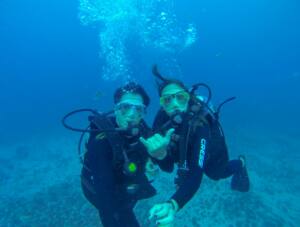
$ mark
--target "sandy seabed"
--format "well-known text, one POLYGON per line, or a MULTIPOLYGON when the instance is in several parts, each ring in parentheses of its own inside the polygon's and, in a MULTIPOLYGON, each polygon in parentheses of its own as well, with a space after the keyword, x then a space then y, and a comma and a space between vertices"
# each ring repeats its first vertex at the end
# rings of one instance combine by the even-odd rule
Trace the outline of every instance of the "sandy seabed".
MULTIPOLYGON (((230 188, 230 179, 215 182, 204 176, 201 187, 196 195, 176 216, 174 227, 207 226, 281 226, 300 226, 300 155, 299 151, 300 145, 300 140, 273 131, 259 130, 253 131, 232 129, 227 131, 227 141, 230 152, 230 156, 233 160, 240 154, 246 154, 248 170, 251 181, 251 190, 247 193, 234 192, 230 188)), ((35 137, 29 140, 10 145, 0 147, 0 226, 6 227, 15 226, 101 226, 97 212, 86 200, 81 192, 79 175, 81 166, 77 154, 77 142, 78 138, 67 133, 61 136, 53 135, 35 137)), ((174 191, 172 176, 161 172, 154 184, 160 194, 152 198, 139 202, 135 210, 141 226, 154 226, 154 223, 148 222, 148 211, 153 204, 167 200, 174 191)))

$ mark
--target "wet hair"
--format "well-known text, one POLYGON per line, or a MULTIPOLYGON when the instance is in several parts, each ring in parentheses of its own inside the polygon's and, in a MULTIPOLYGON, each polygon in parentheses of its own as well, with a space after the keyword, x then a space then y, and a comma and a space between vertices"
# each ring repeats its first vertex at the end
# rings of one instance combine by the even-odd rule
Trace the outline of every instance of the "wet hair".
POLYGON ((152 68, 152 72, 153 74, 156 78, 156 82, 159 94, 160 97, 162 94, 163 89, 168 85, 171 84, 175 84, 182 88, 183 89, 188 92, 188 88, 186 87, 182 81, 176 79, 163 77, 158 70, 157 65, 154 65, 152 68))
POLYGON ((114 102, 115 104, 119 102, 124 94, 128 93, 132 93, 141 95, 141 96, 143 100, 143 104, 147 107, 150 103, 150 99, 146 92, 142 86, 134 82, 130 82, 117 89, 114 94, 114 102))
POLYGON ((182 88, 183 89, 188 92, 188 90, 182 82, 176 79, 168 79, 167 81, 161 84, 157 84, 158 88, 159 96, 163 95, 162 94, 163 89, 167 86, 171 84, 175 84, 182 88))

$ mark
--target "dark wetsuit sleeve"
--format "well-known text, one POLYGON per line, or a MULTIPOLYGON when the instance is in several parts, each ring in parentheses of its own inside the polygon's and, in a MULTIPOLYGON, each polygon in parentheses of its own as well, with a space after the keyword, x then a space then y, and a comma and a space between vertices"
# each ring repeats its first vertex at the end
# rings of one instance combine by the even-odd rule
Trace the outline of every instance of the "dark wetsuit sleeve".
MULTIPOLYGON (((153 162, 159 165, 160 169, 167 172, 172 172, 174 168, 174 159, 172 155, 168 154, 163 160, 158 160, 154 158, 152 158, 153 162)), ((164 111, 160 110, 156 115, 152 126, 152 130, 153 134, 154 132, 163 133, 160 131, 160 127, 169 120, 168 116, 166 115, 164 111)))
POLYGON ((171 198, 175 200, 178 204, 181 209, 194 195, 197 191, 200 186, 202 180, 203 174, 203 164, 205 156, 207 149, 207 141, 209 137, 209 130, 208 126, 202 126, 204 127, 199 127, 195 134, 191 139, 190 143, 190 149, 188 155, 187 153, 188 158, 188 162, 190 170, 188 174, 184 179, 179 179, 183 181, 175 193, 171 198))
POLYGON ((154 160, 154 163, 158 164, 161 170, 165 171, 166 172, 172 172, 174 168, 174 161, 172 156, 171 155, 167 155, 163 160, 159 160, 151 158, 154 160))
POLYGON ((118 203, 114 194, 115 190, 115 179, 113 170, 112 155, 110 146, 106 140, 97 140, 94 136, 89 139, 87 148, 90 153, 89 159, 91 166, 94 178, 94 185, 96 193, 96 203, 98 208, 102 223, 105 226, 119 226, 119 223, 117 222, 115 213, 118 209, 118 203))

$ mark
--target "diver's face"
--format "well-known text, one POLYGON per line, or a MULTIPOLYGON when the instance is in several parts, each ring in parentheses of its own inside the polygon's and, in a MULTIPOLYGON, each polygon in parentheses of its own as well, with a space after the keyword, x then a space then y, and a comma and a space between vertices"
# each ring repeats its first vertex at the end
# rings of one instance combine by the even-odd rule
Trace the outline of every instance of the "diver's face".
POLYGON ((168 84, 162 91, 162 93, 160 99, 160 103, 162 107, 167 114, 168 116, 172 116, 174 114, 178 112, 185 112, 187 109, 190 96, 183 88, 176 84, 168 84))
POLYGON ((122 128, 126 128, 130 126, 138 125, 143 117, 145 112, 145 106, 143 103, 143 99, 141 95, 133 93, 125 93, 121 98, 119 102, 115 106, 115 111, 116 121, 119 127, 122 128))

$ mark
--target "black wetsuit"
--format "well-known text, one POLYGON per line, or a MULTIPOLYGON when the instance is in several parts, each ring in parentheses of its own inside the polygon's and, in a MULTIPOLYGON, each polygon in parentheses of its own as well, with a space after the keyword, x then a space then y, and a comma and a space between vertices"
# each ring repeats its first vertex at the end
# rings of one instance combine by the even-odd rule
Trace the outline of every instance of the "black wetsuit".
MULTIPOLYGON (((224 138, 216 124, 203 123, 196 127, 190 135, 188 140, 186 152, 186 162, 188 170, 178 170, 175 182, 178 186, 177 190, 171 198, 175 200, 181 208, 192 198, 200 186, 202 179, 204 173, 212 179, 216 180, 228 177, 241 170, 242 164, 240 160, 233 160, 229 161, 227 149, 224 138)), ((168 154, 164 160, 155 160, 162 170, 169 172, 173 172, 174 164, 180 163, 180 139, 179 141, 171 142, 171 147, 169 144, 168 154)), ((157 115, 154 121, 153 128, 154 131, 159 131, 163 124, 164 124, 171 119, 161 110, 157 115)), ((166 130, 165 128, 162 133, 166 132, 168 128, 174 127, 175 129, 174 135, 182 135, 178 138, 182 138, 187 135, 187 131, 183 124, 178 125, 174 124, 169 126, 166 130)), ((187 119, 183 119, 186 123, 187 119)))
MULTIPOLYGON (((149 130, 143 122, 144 127, 141 128, 141 133, 134 137, 127 137, 124 133, 120 135, 125 143, 124 146, 129 160, 137 165, 137 172, 132 176, 126 175, 123 170, 124 158, 121 152, 117 154, 113 154, 112 147, 107 138, 99 132, 95 132, 91 133, 87 146, 87 151, 84 158, 84 166, 82 169, 82 185, 83 191, 88 200, 98 209, 102 224, 106 227, 135 227, 139 226, 133 210, 137 200, 152 197, 156 192, 149 182, 145 174, 145 166, 148 156, 145 148, 138 140, 139 136, 148 136, 149 130), (134 190, 130 190, 133 186, 137 187, 136 192, 129 192, 134 190), (133 145, 129 150, 130 144, 133 145)), ((112 123, 116 126, 115 119, 111 118, 112 123)), ((96 128, 93 124, 91 128, 96 128)), ((114 141, 117 143, 120 141, 114 141)))

